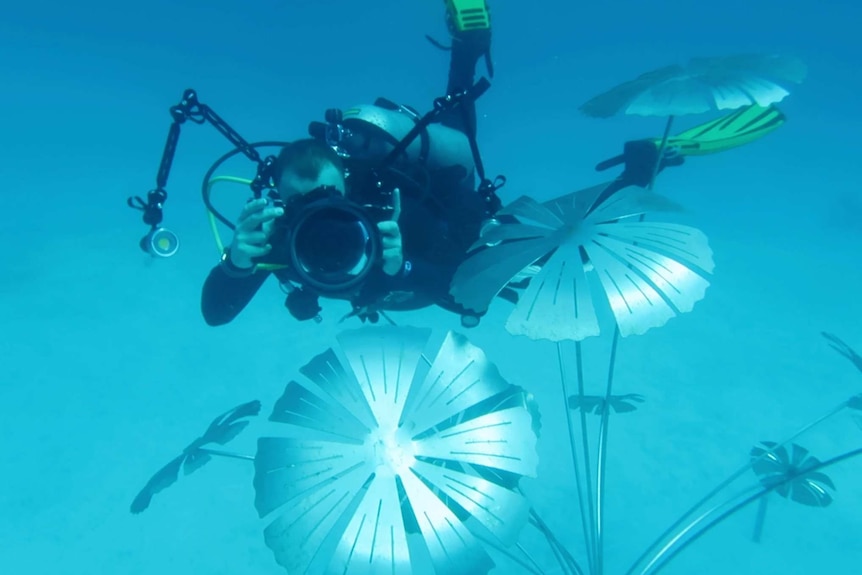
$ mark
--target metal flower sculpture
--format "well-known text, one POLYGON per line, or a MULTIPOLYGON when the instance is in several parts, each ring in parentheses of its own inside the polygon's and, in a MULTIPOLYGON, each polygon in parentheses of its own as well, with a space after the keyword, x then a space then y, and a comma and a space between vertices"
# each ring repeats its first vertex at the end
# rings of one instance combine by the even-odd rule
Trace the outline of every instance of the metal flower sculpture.
POLYGON ((593 98, 581 107, 582 112, 595 117, 609 117, 621 112, 645 116, 674 116, 737 108, 749 105, 767 106, 779 102, 789 93, 786 86, 803 82, 807 72, 805 64, 795 58, 777 55, 739 55, 727 57, 694 58, 685 66, 671 65, 644 74, 593 98))
POLYGON ((808 450, 793 442, 789 454, 787 448, 770 441, 763 441, 761 446, 756 446, 751 449, 752 469, 765 487, 776 486, 776 492, 781 496, 808 506, 824 507, 832 503, 832 498, 824 486, 835 489, 834 485, 829 477, 822 473, 808 471, 821 463, 817 458, 809 455, 808 450), (793 479, 789 482, 784 481, 789 478, 793 479))
POLYGON ((162 491, 176 482, 181 468, 187 476, 199 469, 211 460, 211 455, 245 458, 213 449, 209 445, 215 444, 224 446, 248 426, 249 422, 246 418, 255 416, 260 412, 260 401, 250 401, 227 411, 214 419, 203 434, 192 442, 176 457, 154 474, 134 499, 130 509, 135 515, 147 509, 154 495, 162 491))
POLYGON ((821 335, 829 341, 829 346, 847 359, 862 373, 862 356, 836 335, 826 332, 821 332, 821 335))
MULTIPOLYGON (((787 87, 803 81, 807 73, 806 64, 795 58, 777 55, 738 55, 736 56, 692 59, 686 67, 672 65, 643 74, 637 78, 617 86, 591 99, 579 108, 584 113, 593 117, 607 118, 620 113, 667 118, 664 133, 659 145, 658 159, 663 157, 675 117, 717 110, 736 109, 751 105, 760 110, 781 101, 789 94, 787 87)), ((755 120, 760 126, 747 136, 733 139, 736 143, 725 142, 712 150, 726 149, 770 132, 768 125, 755 120)), ((657 162, 648 186, 651 190, 660 166, 657 162)), ((771 115, 768 109, 763 111, 765 116, 771 115)), ((754 115, 761 116, 756 109, 754 115)))
MULTIPOLYGON (((756 446, 751 449, 750 454, 752 461, 751 467, 764 487, 775 487, 775 492, 783 498, 788 498, 803 505, 815 507, 827 507, 834 500, 826 488, 835 489, 833 482, 825 473, 811 470, 820 465, 821 461, 810 455, 807 449, 795 443, 791 444, 790 451, 776 442, 763 441, 761 446, 756 446)), ((753 537, 754 542, 760 541, 766 511, 767 497, 761 497, 753 537)))
MULTIPOLYGON (((836 335, 826 332, 821 332, 822 336, 828 340, 831 347, 840 354, 847 359, 862 373, 862 356, 836 335)), ((846 405, 851 411, 851 415, 856 425, 862 429, 862 392, 851 397, 846 401, 846 405)))
POLYGON ((416 552, 429 558, 435 571, 449 575, 486 573, 494 564, 471 531, 477 525, 505 545, 514 544, 528 519, 529 504, 512 486, 494 482, 499 473, 507 477, 534 476, 537 464, 535 425, 526 393, 504 381, 482 352, 458 334, 449 333, 430 365, 423 363, 429 330, 375 326, 341 334, 338 339, 343 357, 331 348, 301 368, 309 383, 290 381, 268 419, 283 425, 281 436, 260 438, 255 463, 255 504, 260 516, 273 518, 264 531, 267 543, 288 573, 411 573, 416 552))
POLYGON ((488 228, 453 278, 451 293, 456 301, 469 309, 484 311, 496 295, 520 274, 538 262, 526 288, 508 319, 506 327, 509 332, 539 339, 579 341, 599 334, 600 327, 590 279, 597 280, 607 298, 622 336, 641 334, 654 327, 661 326, 678 313, 690 311, 704 295, 709 283, 704 276, 712 272, 714 265, 706 237, 700 230, 679 224, 642 221, 641 216, 653 210, 678 210, 677 206, 662 196, 638 188, 627 188, 608 197, 604 195, 607 185, 603 184, 543 203, 524 196, 502 210, 499 215, 512 217, 518 221, 488 228))
POLYGON ((629 413, 637 410, 637 403, 643 403, 645 400, 643 396, 639 394, 630 393, 621 395, 612 395, 608 400, 604 396, 592 395, 571 395, 568 399, 568 403, 569 409, 576 410, 581 410, 586 413, 591 413, 600 416, 605 408, 615 413, 629 413))

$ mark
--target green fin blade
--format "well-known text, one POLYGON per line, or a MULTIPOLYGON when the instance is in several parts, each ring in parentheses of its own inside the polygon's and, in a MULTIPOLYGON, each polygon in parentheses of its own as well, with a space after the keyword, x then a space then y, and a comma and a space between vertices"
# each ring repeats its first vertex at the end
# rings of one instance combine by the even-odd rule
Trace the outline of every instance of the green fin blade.
MULTIPOLYGON (((685 131, 668 139, 667 146, 677 148, 682 155, 704 155, 719 152, 746 144, 762 137, 778 128, 786 122, 786 117, 775 105, 765 106, 751 105, 740 108, 729 114, 685 131)), ((660 145, 660 140, 656 140, 656 146, 660 145)))

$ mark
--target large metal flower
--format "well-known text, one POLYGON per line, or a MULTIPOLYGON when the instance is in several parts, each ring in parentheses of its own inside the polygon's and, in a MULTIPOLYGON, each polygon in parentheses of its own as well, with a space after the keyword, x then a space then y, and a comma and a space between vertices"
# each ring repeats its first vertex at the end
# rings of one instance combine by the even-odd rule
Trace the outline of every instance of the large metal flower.
POLYGON ((437 574, 485 574, 494 564, 470 530, 477 525, 506 545, 514 544, 528 517, 529 503, 503 477, 534 476, 537 464, 533 423, 525 392, 506 383, 480 350, 458 334, 449 333, 430 366, 423 362, 429 330, 375 326, 339 335, 341 355, 331 348, 313 359, 300 370, 311 382, 290 381, 268 419, 285 425, 280 437, 260 437, 255 462, 256 507, 261 517, 273 515, 264 535, 278 562, 290 573, 411 573, 417 552, 429 558, 437 574))
POLYGON ((469 309, 481 312, 487 309, 492 299, 519 276, 532 269, 528 282, 505 326, 510 333, 525 335, 534 339, 579 340, 599 334, 600 330, 592 283, 600 285, 623 336, 638 334, 662 325, 678 313, 690 311, 703 296, 709 283, 704 276, 713 270, 712 254, 704 233, 684 225, 641 220, 643 215, 654 210, 678 210, 674 203, 656 193, 629 187, 606 198, 606 185, 600 185, 543 203, 523 196, 499 212, 501 216, 512 216, 518 221, 488 228, 454 276, 450 292, 456 301, 469 309))
POLYGON ((255 400, 238 406, 222 414, 213 420, 203 434, 188 445, 180 454, 154 474, 132 502, 130 509, 133 514, 141 513, 148 508, 153 496, 177 482, 181 468, 187 476, 210 462, 212 454, 245 459, 245 457, 211 449, 211 444, 225 445, 231 441, 249 425, 250 421, 244 418, 256 416, 261 408, 260 402, 255 400))
POLYGON ((785 447, 771 441, 762 441, 761 445, 753 447, 750 451, 752 462, 751 467, 764 487, 773 487, 780 496, 808 506, 827 507, 833 500, 827 488, 835 490, 835 486, 829 477, 822 472, 809 470, 820 465, 820 460, 810 455, 807 449, 794 443, 790 447, 790 451, 785 447))
POLYGON ((621 113, 648 116, 672 116, 706 112, 712 110, 734 109, 749 105, 767 106, 779 102, 788 95, 787 86, 801 82, 806 77, 806 66, 796 58, 776 55, 739 55, 735 56, 692 59, 686 66, 671 65, 644 74, 593 98, 581 107, 582 112, 595 117, 608 117, 621 113))

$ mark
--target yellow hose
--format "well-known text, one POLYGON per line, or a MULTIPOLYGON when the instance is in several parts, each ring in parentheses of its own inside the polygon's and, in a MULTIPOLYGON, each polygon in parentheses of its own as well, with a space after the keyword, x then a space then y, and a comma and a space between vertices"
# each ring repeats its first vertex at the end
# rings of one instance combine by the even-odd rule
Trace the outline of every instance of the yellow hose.
MULTIPOLYGON (((222 183, 226 183, 241 184, 247 187, 252 183, 252 180, 233 176, 216 176, 209 180, 207 184, 207 191, 208 197, 211 197, 211 191, 215 184, 222 183)), ((215 241, 219 256, 224 252, 224 245, 220 234, 218 230, 218 221, 212 211, 207 208, 207 214, 215 241)), ((260 263, 256 265, 258 269, 268 270, 281 269, 289 266, 284 265, 265 263, 260 263)))

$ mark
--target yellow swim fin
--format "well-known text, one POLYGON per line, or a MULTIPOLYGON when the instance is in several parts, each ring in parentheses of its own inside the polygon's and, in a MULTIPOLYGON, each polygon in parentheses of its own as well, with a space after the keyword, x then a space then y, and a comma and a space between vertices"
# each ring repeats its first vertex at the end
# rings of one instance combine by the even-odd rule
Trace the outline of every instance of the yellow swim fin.
MULTIPOLYGON (((772 132, 786 122, 786 117, 775 105, 765 106, 751 105, 738 109, 727 115, 694 127, 668 139, 666 146, 667 152, 672 152, 682 160, 684 156, 706 155, 734 148, 756 140, 772 132)), ((595 170, 602 171, 626 162, 625 153, 598 163, 595 170)), ((643 143, 652 143, 657 150, 661 144, 661 138, 636 141, 643 143)), ((637 142, 628 142, 626 147, 637 142)))
MULTIPOLYGON (((667 146, 677 149, 681 155, 704 155, 719 152, 746 144, 762 137, 778 128, 786 122, 784 114, 774 105, 763 107, 756 105, 750 105, 736 110, 730 114, 690 129, 668 139, 667 146)), ((659 138, 653 141, 657 147, 662 143, 659 138)))
POLYGON ((455 31, 460 32, 464 32, 472 30, 483 30, 490 29, 490 20, 488 8, 486 0, 445 0, 449 17, 455 31))

